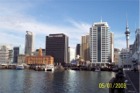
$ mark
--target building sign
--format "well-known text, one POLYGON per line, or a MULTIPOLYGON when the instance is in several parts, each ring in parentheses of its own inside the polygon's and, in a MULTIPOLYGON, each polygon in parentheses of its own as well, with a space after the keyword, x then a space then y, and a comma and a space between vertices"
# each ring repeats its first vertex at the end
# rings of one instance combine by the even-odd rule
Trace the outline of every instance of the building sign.
POLYGON ((51 35, 48 37, 63 37, 63 35, 62 34, 59 34, 55 35, 51 35))

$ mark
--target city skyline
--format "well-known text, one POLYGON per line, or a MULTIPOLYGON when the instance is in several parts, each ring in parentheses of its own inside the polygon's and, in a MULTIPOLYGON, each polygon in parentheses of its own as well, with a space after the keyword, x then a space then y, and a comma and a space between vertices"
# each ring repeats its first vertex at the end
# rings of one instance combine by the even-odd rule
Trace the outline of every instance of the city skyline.
POLYGON ((127 18, 129 27, 131 33, 130 38, 130 43, 131 45, 134 41, 135 31, 138 27, 139 21, 139 0, 126 0, 122 1, 120 0, 116 1, 104 0, 106 1, 101 0, 87 1, 83 0, 77 1, 65 1, 61 0, 57 1, 53 0, 47 0, 49 1, 43 0, 39 1, 35 0, 33 3, 33 0, 27 0, 17 1, 15 0, 11 1, 7 0, 0 1, 0 10, 2 11, 0 17, 0 32, 2 36, 0 38, 0 45, 6 44, 10 44, 13 46, 21 46, 21 50, 23 53, 24 49, 25 40, 24 38, 26 31, 30 31, 34 33, 35 40, 35 49, 40 48, 45 48, 45 36, 56 33, 63 33, 70 37, 69 38, 70 42, 69 46, 72 47, 76 47, 76 43, 77 44, 81 42, 81 36, 85 35, 85 34, 89 33, 89 29, 92 25, 93 23, 98 22, 102 19, 103 22, 108 22, 110 28, 111 26, 110 31, 114 33, 114 43, 116 48, 125 48, 126 46, 125 33, 124 35, 126 24, 126 16, 127 14, 127 18))

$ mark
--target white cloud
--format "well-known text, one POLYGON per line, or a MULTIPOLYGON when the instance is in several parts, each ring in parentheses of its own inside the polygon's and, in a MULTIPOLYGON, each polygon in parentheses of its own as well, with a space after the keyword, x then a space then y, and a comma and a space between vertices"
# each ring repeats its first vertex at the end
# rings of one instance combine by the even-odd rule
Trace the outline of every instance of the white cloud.
MULTIPOLYGON (((14 32, 18 32, 25 33, 25 31, 32 31, 36 36, 39 35, 44 36, 44 39, 46 35, 56 33, 63 33, 69 36, 70 44, 70 46, 75 47, 76 45, 76 43, 80 43, 81 36, 88 32, 89 32, 89 27, 90 25, 86 23, 82 22, 78 22, 72 19, 67 21, 67 22, 72 25, 68 26, 64 26, 59 25, 59 26, 51 24, 48 23, 50 22, 43 23, 39 22, 32 16, 30 16, 23 12, 30 6, 18 5, 17 8, 11 8, 11 6, 7 6, 10 4, 8 4, 0 6, 0 10, 3 11, 2 14, 1 16, 0 14, 0 34, 2 30, 6 32, 7 30, 16 33, 14 32)), ((8 34, 4 33, 6 34, 2 33, 4 34, 3 37, 0 37, 0 42, 11 43, 14 45, 17 45, 18 43, 24 45, 24 37, 18 37, 18 40, 16 36, 12 36, 8 34), (6 39, 6 37, 9 37, 9 40, 6 39)), ((35 43, 37 47, 38 48, 40 44, 38 46, 38 43, 45 43, 45 39, 44 41, 37 42, 39 41, 39 38, 37 37, 35 37, 35 43)), ((44 47, 45 45, 46 44, 41 44, 44 45, 39 47, 44 47)), ((13 7, 15 7, 14 5, 13 7)))
POLYGON ((69 19, 68 22, 69 22, 75 27, 82 31, 84 32, 82 33, 86 33, 89 32, 89 29, 91 25, 83 22, 78 22, 72 19, 69 19))
MULTIPOLYGON (((73 20, 69 20, 68 22, 72 25, 70 26, 58 26, 47 23, 41 23, 36 21, 35 19, 24 16, 13 17, 7 16, 8 17, 4 16, 6 17, 0 17, 0 29, 4 29, 13 31, 14 32, 19 31, 23 33, 24 32, 27 30, 31 31, 35 34, 39 35, 44 36, 44 40, 38 40, 41 38, 35 37, 35 44, 36 48, 42 47, 45 48, 45 36, 49 34, 56 33, 63 33, 69 36, 70 44, 71 47, 75 47, 77 43, 80 43, 81 37, 83 35, 87 34, 89 31, 90 25, 86 23, 82 22, 77 22, 73 20)), ((115 47, 122 49, 123 48, 126 46, 125 35, 122 33, 114 33, 114 37, 115 41, 114 40, 115 47)), ((17 37, 21 39, 16 39, 17 38, 14 36, 9 36, 9 34, 5 35, 2 37, 0 37, 1 40, 0 41, 3 40, 3 43, 6 42, 8 43, 8 39, 7 41, 6 38, 3 37, 10 37, 8 38, 11 40, 9 41, 16 45, 17 45, 18 42, 20 45, 22 40, 22 46, 24 46, 24 37, 17 37), (11 41, 13 39, 15 39, 16 40, 11 41), (16 43, 13 42, 17 41, 16 42, 16 43)), ((132 40, 131 42, 133 43, 132 40)))
POLYGON ((30 18, 32 20, 27 19, 29 18, 24 17, 25 18, 18 17, 14 18, 16 17, 0 17, 0 27, 1 29, 5 29, 10 30, 16 32, 14 31, 18 31, 25 32, 27 30, 31 31, 35 34, 46 35, 54 33, 63 33, 69 36, 70 39, 74 39, 77 40, 77 44, 78 43, 81 37, 81 35, 83 35, 90 30, 87 29, 89 29, 88 24, 84 23, 76 23, 76 21, 73 22, 75 23, 71 25, 74 25, 70 27, 66 26, 68 27, 64 26, 56 26, 46 23, 45 24, 38 22, 33 19, 30 18), (81 29, 80 27, 81 24, 81 29))

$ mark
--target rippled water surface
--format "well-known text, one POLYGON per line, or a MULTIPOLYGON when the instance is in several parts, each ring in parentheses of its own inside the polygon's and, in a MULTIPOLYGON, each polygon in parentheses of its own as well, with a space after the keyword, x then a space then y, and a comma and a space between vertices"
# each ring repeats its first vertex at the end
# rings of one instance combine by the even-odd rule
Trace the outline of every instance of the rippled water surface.
POLYGON ((100 84, 98 83, 104 83, 109 81, 114 75, 114 73, 112 72, 101 72, 83 71, 75 71, 71 70, 67 71, 46 72, 40 71, 41 72, 29 70, 0 70, 0 93, 108 93, 108 89, 106 88, 100 89, 98 85, 100 84))

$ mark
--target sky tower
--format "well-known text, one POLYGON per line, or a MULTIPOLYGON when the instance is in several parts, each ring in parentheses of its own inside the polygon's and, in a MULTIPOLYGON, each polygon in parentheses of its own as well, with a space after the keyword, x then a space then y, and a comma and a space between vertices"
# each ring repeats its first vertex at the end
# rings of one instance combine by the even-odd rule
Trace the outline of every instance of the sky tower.
POLYGON ((126 29, 125 33, 126 37, 126 48, 129 49, 129 37, 130 33, 128 25, 128 22, 126 22, 126 29))

